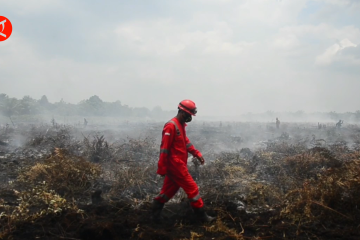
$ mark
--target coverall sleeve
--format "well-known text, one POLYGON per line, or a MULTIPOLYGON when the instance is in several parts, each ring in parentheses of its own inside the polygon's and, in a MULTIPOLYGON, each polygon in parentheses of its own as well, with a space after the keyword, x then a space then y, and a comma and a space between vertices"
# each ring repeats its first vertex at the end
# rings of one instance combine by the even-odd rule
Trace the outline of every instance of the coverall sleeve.
POLYGON ((176 134, 174 125, 169 123, 164 126, 164 128, 162 132, 162 139, 160 149, 160 155, 158 163, 158 167, 157 174, 161 175, 165 175, 167 172, 167 163, 170 152, 170 149, 172 145, 174 138, 175 134, 176 134))
POLYGON ((186 135, 186 145, 187 151, 193 155, 195 157, 200 157, 202 156, 201 152, 196 149, 195 148, 186 135))

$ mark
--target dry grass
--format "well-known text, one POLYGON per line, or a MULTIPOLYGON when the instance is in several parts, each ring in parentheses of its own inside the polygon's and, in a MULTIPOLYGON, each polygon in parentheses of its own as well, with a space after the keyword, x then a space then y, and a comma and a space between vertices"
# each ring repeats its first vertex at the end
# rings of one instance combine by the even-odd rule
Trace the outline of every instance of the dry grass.
POLYGON ((41 185, 38 185, 31 189, 27 191, 20 191, 22 192, 15 191, 14 193, 18 198, 19 203, 17 206, 9 205, 5 204, 4 201, 0 201, 0 212, 1 210, 0 219, 0 239, 2 239, 9 235, 15 230, 17 225, 24 223, 26 224, 33 223, 38 219, 48 215, 60 215, 63 211, 72 212, 79 214, 83 214, 83 211, 77 207, 75 203, 67 201, 66 199, 62 197, 52 190, 48 190, 48 186, 45 184, 41 185))
MULTIPOLYGON (((360 152, 351 150, 342 144, 306 149, 303 144, 290 144, 282 142, 269 144, 267 149, 254 152, 254 156, 243 158, 240 152, 224 152, 216 155, 216 160, 197 169, 200 178, 197 182, 202 196, 208 207, 212 203, 212 210, 217 216, 216 222, 195 229, 183 227, 187 229, 186 239, 205 239, 209 236, 215 236, 221 239, 260 239, 271 236, 294 236, 303 232, 309 233, 320 224, 325 230, 332 226, 341 226, 355 229, 360 223, 359 211, 360 201, 360 152), (252 228, 253 236, 247 237, 243 233, 252 228), (238 208, 240 202, 246 203, 245 210, 238 208), (280 222, 280 228, 275 222, 280 222)), ((66 150, 57 148, 52 155, 21 172, 14 186, 18 187, 16 194, 19 200, 18 205, 10 206, 0 199, 0 207, 2 228, 0 237, 13 232, 19 221, 30 223, 48 215, 61 215, 65 210, 79 214, 83 214, 71 199, 78 201, 91 190, 96 182, 102 181, 111 186, 105 197, 114 201, 131 200, 129 213, 135 210, 143 211, 147 214, 146 204, 158 193, 163 181, 156 176, 158 149, 152 139, 130 140, 124 143, 109 145, 103 136, 95 137, 93 141, 84 140, 85 152, 87 159, 71 155, 66 150), (94 156, 99 157, 98 164, 92 163, 94 156)), ((176 220, 184 220, 174 213, 176 220)), ((189 170, 193 174, 193 166, 189 170)))
POLYGON ((313 222, 317 221, 328 222, 338 222, 359 220, 358 214, 360 213, 355 209, 360 203, 360 156, 359 152, 352 155, 352 159, 350 159, 339 168, 327 168, 317 175, 317 179, 310 179, 303 182, 303 187, 291 190, 286 196, 285 206, 281 214, 281 216, 291 219, 297 222, 301 221, 313 222))
POLYGON ((56 148, 53 154, 42 162, 36 163, 35 165, 24 171, 18 176, 18 184, 30 188, 39 184, 45 183, 49 190, 55 190, 63 196, 70 198, 81 195, 91 187, 94 182, 100 175, 102 171, 100 165, 91 163, 80 157, 69 155, 66 150, 56 148))

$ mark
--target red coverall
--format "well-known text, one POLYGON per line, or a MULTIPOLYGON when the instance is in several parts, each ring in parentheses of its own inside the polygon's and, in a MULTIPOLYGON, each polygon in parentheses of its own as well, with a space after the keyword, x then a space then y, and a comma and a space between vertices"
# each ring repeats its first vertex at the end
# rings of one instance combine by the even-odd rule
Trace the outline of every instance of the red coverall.
POLYGON ((186 124, 181 124, 176 117, 174 118, 165 125, 162 134, 162 140, 160 150, 160 158, 159 158, 157 174, 165 175, 164 183, 160 193, 155 199, 162 203, 169 201, 176 193, 180 187, 185 191, 193 208, 202 208, 204 204, 199 194, 198 187, 189 173, 187 167, 188 151, 195 157, 203 156, 191 143, 186 135, 185 128, 186 124))

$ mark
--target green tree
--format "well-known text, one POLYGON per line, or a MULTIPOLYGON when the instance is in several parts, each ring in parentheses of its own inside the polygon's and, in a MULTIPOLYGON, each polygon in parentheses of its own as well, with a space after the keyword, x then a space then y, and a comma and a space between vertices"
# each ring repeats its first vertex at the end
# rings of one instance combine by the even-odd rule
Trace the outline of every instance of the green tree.
POLYGON ((20 104, 20 102, 15 98, 10 98, 6 95, 3 95, 3 93, 0 97, 0 111, 4 116, 9 117, 10 121, 11 121, 13 126, 14 126, 14 121, 13 123, 12 117, 13 115, 18 114, 18 107, 20 104))
POLYGON ((104 115, 106 111, 104 102, 96 95, 95 95, 86 100, 79 103, 81 111, 84 115, 93 115, 102 116, 104 115))
POLYGON ((18 107, 18 113, 22 115, 30 115, 35 114, 39 112, 39 107, 38 109, 37 101, 29 96, 24 96, 20 101, 18 107))

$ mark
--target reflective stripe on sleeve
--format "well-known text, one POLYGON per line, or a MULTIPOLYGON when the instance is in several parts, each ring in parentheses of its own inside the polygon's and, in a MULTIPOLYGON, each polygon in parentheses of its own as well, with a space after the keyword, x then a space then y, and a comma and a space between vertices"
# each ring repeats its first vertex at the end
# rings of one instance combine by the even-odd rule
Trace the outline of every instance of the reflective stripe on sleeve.
POLYGON ((186 148, 189 148, 194 145, 192 143, 188 143, 186 146, 186 148))
POLYGON ((188 200, 191 202, 194 202, 200 199, 201 198, 199 192, 196 196, 188 200))
POLYGON ((160 153, 164 153, 169 154, 169 150, 167 149, 160 149, 160 153))

